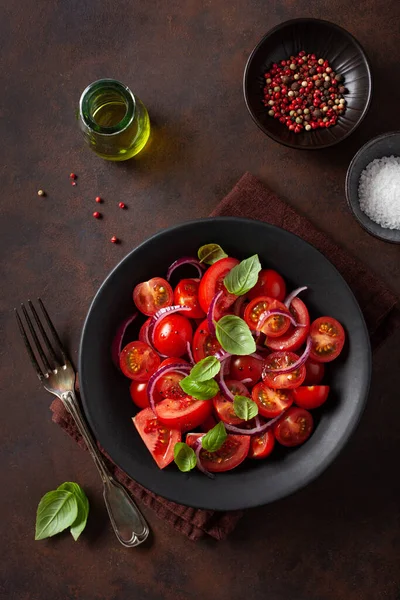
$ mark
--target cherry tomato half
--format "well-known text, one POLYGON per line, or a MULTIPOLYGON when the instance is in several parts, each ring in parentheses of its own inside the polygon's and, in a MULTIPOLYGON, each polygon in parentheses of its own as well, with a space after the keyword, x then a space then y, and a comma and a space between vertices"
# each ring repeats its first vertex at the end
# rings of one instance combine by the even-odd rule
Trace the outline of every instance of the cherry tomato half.
POLYGON ((267 418, 273 418, 279 415, 286 409, 292 405, 293 401, 292 393, 288 390, 277 390, 270 388, 263 382, 261 382, 254 387, 252 391, 252 399, 258 406, 259 410, 259 414, 267 418))
POLYGON ((146 343, 139 341, 134 341, 125 346, 120 355, 120 367, 125 376, 136 381, 147 381, 150 377, 158 368, 160 364, 160 359, 157 353, 146 343))
POLYGON ((306 441, 311 435, 313 428, 313 419, 311 414, 305 409, 294 407, 288 408, 288 410, 277 423, 274 428, 274 434, 277 441, 281 444, 285 446, 291 447, 299 445, 306 441))
POLYGON ((206 357, 214 354, 221 349, 221 347, 216 337, 209 332, 208 323, 206 318, 198 327, 194 334, 192 348, 193 356, 196 363, 206 357))
POLYGON ((324 404, 328 397, 330 388, 327 386, 301 386, 293 391, 293 395, 295 404, 300 407, 306 409, 312 409, 317 408, 324 404))
POLYGON ((175 313, 165 317, 155 326, 153 335, 154 345, 157 351, 164 355, 171 357, 180 357, 187 353, 187 342, 191 343, 193 334, 191 323, 186 317, 175 313))
POLYGON ((188 431, 198 426, 206 420, 212 414, 212 405, 210 401, 206 400, 197 400, 188 396, 175 399, 165 399, 156 405, 157 419, 170 428, 178 429, 182 431, 188 431))
POLYGON ((158 421, 156 416, 150 408, 146 408, 138 413, 132 420, 140 436, 160 469, 164 468, 174 460, 174 448, 175 444, 181 441, 181 432, 176 429, 170 429, 158 421))
POLYGON ((147 392, 147 382, 135 381, 132 380, 130 386, 130 391, 131 397, 133 401, 138 407, 143 409, 149 407, 149 402, 147 392))
POLYGON ((270 269, 264 269, 260 271, 256 285, 248 292, 248 297, 252 300, 260 296, 267 296, 276 299, 282 303, 286 296, 286 285, 281 275, 274 270, 270 269))
POLYGON ((161 308, 171 305, 173 300, 173 292, 169 283, 161 278, 157 277, 145 282, 139 283, 135 288, 133 294, 133 299, 136 306, 142 313, 148 316, 152 316, 161 308))
POLYGON ((239 264, 239 261, 234 258, 228 257, 218 261, 209 267, 201 279, 199 289, 199 298, 200 306, 206 314, 210 305, 216 293, 222 290, 224 292, 216 307, 216 319, 237 300, 237 296, 228 293, 223 282, 224 278, 233 267, 239 264))
POLYGON ((248 458, 261 459, 266 457, 271 454, 274 448, 275 444, 275 439, 272 428, 264 432, 251 436, 250 449, 248 454, 248 458))
POLYGON ((182 374, 177 372, 171 371, 161 376, 157 381, 155 385, 155 395, 156 401, 160 401, 166 399, 177 399, 186 397, 187 395, 182 389, 178 383, 186 376, 182 374))
POLYGON ((323 363, 316 362, 308 358, 305 364, 306 372, 306 376, 304 381, 304 385, 318 385, 322 380, 324 376, 325 371, 325 367, 323 363))
POLYGON ((310 329, 310 333, 312 340, 312 346, 310 354, 311 358, 318 362, 329 362, 337 358, 342 350, 345 340, 345 333, 341 324, 335 319, 331 317, 320 317, 313 322, 310 329))
POLYGON ((181 358, 175 357, 171 357, 163 360, 160 365, 160 368, 166 366, 174 364, 178 364, 189 365, 189 363, 185 360, 181 358))
POLYGON ((252 356, 237 356, 232 359, 230 370, 230 375, 232 379, 241 381, 243 380, 250 379, 249 383, 245 382, 247 386, 253 386, 260 380, 264 362, 252 356))
MULTIPOLYGON (((291 389, 301 386, 304 380, 306 372, 304 364, 297 369, 285 374, 278 374, 273 371, 267 371, 264 367, 263 376, 263 380, 267 386, 276 389, 291 389)), ((292 352, 275 352, 266 357, 264 365, 277 371, 280 369, 290 366, 296 362, 299 357, 292 352)))
MULTIPOLYGON (((249 451, 250 443, 250 436, 242 435, 229 435, 226 440, 219 450, 215 452, 209 452, 203 449, 200 452, 200 459, 204 468, 211 472, 222 472, 230 470, 236 467, 244 461, 249 451)), ((197 439, 201 434, 187 434, 186 443, 193 448, 196 444, 197 439)))
POLYGON ((198 296, 199 286, 199 279, 182 279, 175 288, 174 293, 174 304, 177 305, 187 306, 191 310, 185 311, 185 316, 192 319, 203 318, 206 316, 200 305, 198 296))
POLYGON ((296 351, 305 343, 310 329, 310 320, 308 311, 306 305, 297 297, 292 300, 289 310, 299 325, 299 327, 290 326, 286 333, 278 338, 268 336, 264 344, 275 351, 296 351))
POLYGON ((268 296, 259 296, 252 300, 245 309, 244 318, 250 329, 261 331, 268 336, 273 337, 278 337, 284 335, 290 326, 290 321, 287 317, 280 315, 271 315, 260 328, 260 324, 261 320, 266 312, 277 309, 282 312, 289 314, 289 311, 284 304, 268 296))
POLYGON ((228 424, 235 425, 239 425, 245 422, 237 416, 234 411, 233 402, 224 397, 222 394, 217 394, 212 400, 213 406, 218 419, 228 424))

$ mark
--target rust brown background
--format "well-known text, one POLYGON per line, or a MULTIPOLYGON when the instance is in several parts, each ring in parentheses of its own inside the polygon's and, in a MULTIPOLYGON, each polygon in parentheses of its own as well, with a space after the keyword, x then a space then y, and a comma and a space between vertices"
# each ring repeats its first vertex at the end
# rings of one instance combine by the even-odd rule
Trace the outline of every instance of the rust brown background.
POLYGON ((233 600, 267 598, 274 600, 399 600, 399 407, 400 333, 394 334, 375 356, 372 391, 364 418, 346 450, 329 470, 305 490, 276 504, 248 512, 229 541, 192 543, 145 510, 154 534, 151 542, 133 551, 120 547, 112 533, 102 501, 100 482, 89 457, 50 421, 49 396, 42 391, 26 358, 16 331, 12 309, 21 300, 42 295, 75 358, 82 322, 92 297, 105 275, 130 249, 161 227, 207 215, 246 169, 254 173, 375 270, 400 295, 400 247, 379 242, 360 229, 348 212, 344 196, 344 177, 350 157, 372 135, 399 128, 400 85, 399 0, 366 0, 363 4, 346 0, 194 0, 180 1, 96 0, 61 0, 12 2, 2 0, 0 21, 1 125, 1 314, 4 330, 1 340, 1 385, 0 598, 10 600, 184 600, 233 600), (247 55, 264 32, 284 19, 303 16, 327 18, 351 30, 370 56, 374 78, 373 104, 365 122, 351 138, 335 148, 315 153, 301 153, 277 145, 258 131, 245 110, 240 82, 247 55), (80 93, 89 82, 106 75, 126 82, 147 104, 153 124, 152 142, 138 160, 118 165, 105 163, 83 147, 74 116, 80 93), (92 507, 87 530, 77 544, 67 534, 44 542, 33 542, 36 505, 42 494, 67 480, 76 480, 86 488, 92 507), (98 193, 105 198, 102 222, 91 218, 98 193), (79 174, 77 188, 70 187, 69 172, 79 174), (124 241, 119 247, 108 242, 113 233, 124 241), (122 199, 130 208, 124 213, 116 207, 122 199), (39 187, 47 191, 46 199, 36 197, 39 187))

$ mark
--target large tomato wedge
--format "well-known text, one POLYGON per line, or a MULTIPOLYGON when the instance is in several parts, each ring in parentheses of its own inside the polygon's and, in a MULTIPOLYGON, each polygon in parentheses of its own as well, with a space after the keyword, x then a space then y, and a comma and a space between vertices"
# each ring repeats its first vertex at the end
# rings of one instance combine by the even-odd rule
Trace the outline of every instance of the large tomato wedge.
POLYGON ((281 275, 274 270, 270 269, 264 269, 260 271, 256 285, 248 292, 248 297, 252 300, 260 296, 266 296, 277 299, 282 303, 286 296, 286 285, 281 275))
POLYGON ((153 335, 154 343, 154 347, 162 354, 171 357, 180 357, 187 353, 187 344, 192 342, 193 331, 190 321, 184 316, 177 314, 172 314, 165 317, 155 326, 153 335))
POLYGON ((318 362, 314 361, 309 358, 305 364, 306 372, 306 376, 304 381, 304 385, 308 385, 309 386, 314 385, 318 385, 322 380, 324 376, 325 371, 325 367, 323 363, 318 362))
POLYGON ((176 429, 168 429, 165 425, 160 423, 153 412, 150 408, 146 408, 138 413, 132 420, 140 436, 160 469, 162 469, 172 462, 174 458, 174 448, 175 444, 181 441, 181 432, 176 429))
POLYGON ((263 381, 254 387, 252 391, 252 399, 258 406, 259 410, 259 414, 267 418, 273 418, 279 415, 293 403, 293 398, 290 390, 280 390, 269 388, 263 381))
POLYGON ((136 381, 147 381, 150 377, 158 368, 160 364, 160 359, 157 353, 146 343, 139 341, 134 341, 125 346, 120 355, 120 367, 125 376, 136 381))
POLYGON ((263 382, 269 387, 275 389, 292 389, 300 386, 304 382, 306 371, 304 365, 286 374, 278 374, 279 370, 293 365, 299 358, 297 355, 292 352, 275 352, 266 357, 264 364, 265 366, 263 373, 263 382), (274 371, 267 371, 266 367, 274 368, 274 371))
POLYGON ((136 306, 142 313, 148 316, 152 316, 161 308, 171 305, 173 300, 173 292, 169 283, 161 278, 157 277, 145 282, 139 283, 135 288, 133 294, 133 299, 136 306))
POLYGON ((214 354, 221 349, 221 347, 216 337, 209 332, 208 323, 206 318, 198 327, 195 333, 193 338, 192 351, 194 359, 196 363, 206 357, 214 354))
POLYGON ((138 407, 143 409, 149 407, 149 402, 147 392, 147 382, 133 381, 132 379, 130 386, 130 391, 131 397, 133 401, 138 407))
POLYGON ((312 340, 312 346, 310 354, 311 358, 319 362, 329 362, 337 358, 342 350, 345 340, 345 333, 341 324, 335 319, 331 317, 320 317, 313 322, 310 329, 310 333, 312 340))
POLYGON ((274 433, 276 440, 281 444, 290 447, 299 445, 306 441, 312 433, 313 427, 313 419, 311 414, 305 409, 294 407, 288 408, 288 410, 277 423, 274 428, 274 433))
POLYGON ((216 319, 236 301, 237 296, 229 293, 226 289, 223 282, 224 278, 233 267, 239 264, 239 261, 234 258, 228 257, 218 261, 209 267, 201 279, 199 289, 199 298, 200 306, 206 314, 210 305, 216 293, 222 290, 223 294, 216 307, 215 313, 216 319))
POLYGON ((200 305, 198 296, 199 288, 199 279, 182 279, 175 288, 174 293, 174 305, 182 305, 190 308, 191 309, 185 312, 185 316, 193 319, 202 318, 206 316, 200 305))
POLYGON ((310 320, 308 311, 306 305, 297 297, 292 300, 289 310, 299 325, 299 327, 290 326, 286 333, 278 338, 268 336, 264 344, 275 351, 296 351, 304 344, 308 335, 310 326, 310 320))
POLYGON ((188 396, 182 398, 172 399, 168 398, 157 404, 156 409, 158 420, 166 425, 170 428, 178 429, 182 431, 188 431, 195 428, 205 421, 211 415, 213 406, 210 400, 197 400, 188 396))
POLYGON ((293 395, 295 404, 300 407, 306 409, 312 409, 317 408, 324 404, 328 397, 329 393, 329 386, 301 386, 293 391, 293 395))
POLYGON ((266 457, 270 455, 275 445, 275 438, 271 428, 259 434, 251 436, 250 449, 248 454, 248 458, 261 459, 266 457))
MULTIPOLYGON (((211 453, 203 449, 200 452, 200 459, 202 464, 205 469, 211 472, 222 472, 230 470, 236 467, 244 461, 248 453, 250 445, 250 436, 242 435, 229 435, 226 440, 219 450, 211 453)), ((197 440, 201 434, 196 434, 192 433, 187 435, 186 439, 186 443, 194 449, 197 440)))
POLYGON ((248 386, 253 386, 260 380, 263 366, 263 360, 260 360, 252 356, 237 356, 232 359, 230 370, 230 375, 233 380, 251 380, 245 383, 248 386))
POLYGON ((265 313, 272 310, 278 310, 289 315, 289 311, 284 304, 273 298, 266 296, 259 296, 251 301, 247 306, 243 317, 251 330, 258 330, 271 337, 278 337, 283 335, 288 329, 290 325, 290 321, 287 317, 280 315, 271 315, 260 328, 260 323, 265 313))

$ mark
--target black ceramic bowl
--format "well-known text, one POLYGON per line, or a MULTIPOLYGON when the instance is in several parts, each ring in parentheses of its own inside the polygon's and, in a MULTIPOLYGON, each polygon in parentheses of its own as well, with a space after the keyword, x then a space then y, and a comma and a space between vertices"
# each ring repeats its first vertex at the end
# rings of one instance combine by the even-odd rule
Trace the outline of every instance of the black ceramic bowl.
POLYGON ((347 171, 345 187, 347 202, 353 214, 363 228, 369 233, 385 241, 393 243, 400 243, 400 230, 385 228, 371 220, 360 208, 358 193, 359 180, 362 172, 372 160, 393 155, 400 158, 400 131, 383 134, 367 142, 356 154, 353 158, 347 171))
POLYGON ((372 79, 368 60, 362 47, 350 33, 333 23, 316 19, 294 19, 280 24, 268 32, 253 50, 245 67, 243 86, 246 105, 254 121, 265 133, 276 141, 290 147, 298 149, 322 149, 333 145, 345 139, 357 128, 367 113, 371 98, 372 79), (345 96, 347 107, 344 115, 339 118, 336 125, 326 129, 317 129, 309 132, 293 133, 277 119, 268 116, 268 108, 263 105, 263 89, 265 85, 265 74, 274 62, 284 60, 291 55, 296 55, 301 50, 329 60, 334 71, 344 76, 344 84, 348 92, 345 96))
MULTIPOLYGON (((133 478, 150 490, 174 501, 195 507, 220 510, 239 509, 265 504, 294 492, 314 479, 334 460, 353 432, 363 411, 369 387, 371 364, 369 338, 361 311, 351 291, 339 273, 321 253, 298 237, 281 229, 258 221, 223 217, 190 222, 162 231, 132 251, 110 274, 100 288, 90 308, 83 330, 80 348, 79 371, 84 410, 94 434, 116 463, 133 478), (348 335, 345 348, 338 360, 327 366, 327 381, 331 387, 330 397, 324 408, 314 411, 315 431, 304 445, 294 449, 276 448, 268 460, 247 460, 237 469, 218 475, 212 481, 197 470, 183 475, 174 464, 160 471, 130 421, 136 410, 129 395, 129 382, 113 365, 110 355, 111 342, 119 323, 133 312, 132 290, 137 283, 155 276, 164 276, 170 263, 181 256, 195 255, 199 246, 211 242, 219 243, 227 253, 242 259, 258 252, 262 264, 277 270, 285 277, 289 290, 302 285, 310 286, 304 297, 313 317, 331 315, 342 323, 348 335)), ((177 278, 189 276, 183 267, 177 278)))

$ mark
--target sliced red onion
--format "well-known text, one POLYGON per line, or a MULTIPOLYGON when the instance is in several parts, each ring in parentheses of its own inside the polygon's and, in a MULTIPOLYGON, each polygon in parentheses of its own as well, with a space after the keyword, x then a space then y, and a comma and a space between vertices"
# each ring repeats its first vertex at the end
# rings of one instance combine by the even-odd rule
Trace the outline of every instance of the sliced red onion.
POLYGON ((182 374, 186 376, 191 370, 191 366, 182 363, 176 362, 178 363, 166 365, 158 369, 149 379, 147 389, 147 394, 150 406, 156 415, 156 403, 154 398, 154 394, 155 386, 158 380, 164 375, 169 372, 177 372, 182 374))
POLYGON ((285 317, 290 320, 291 324, 296 327, 305 327, 305 325, 297 323, 293 315, 287 313, 281 310, 277 309, 273 309, 262 314, 262 315, 257 325, 257 333, 261 333, 262 328, 265 323, 270 317, 275 316, 280 316, 285 317))
MULTIPOLYGON (((248 356, 250 356, 258 360, 263 360, 261 361, 265 360, 264 357, 257 353, 253 353, 248 356)), ((265 350, 265 348, 262 349, 265 350)))
POLYGON ((205 268, 201 262, 195 257, 182 257, 172 263, 168 269, 166 278, 168 282, 169 281, 173 272, 175 271, 175 269, 185 264, 190 264, 194 266, 197 270, 200 278, 202 277, 203 273, 203 269, 205 268))
POLYGON ((226 367, 226 363, 224 363, 224 364, 220 370, 218 377, 218 383, 222 393, 225 398, 230 401, 233 401, 235 396, 232 393, 229 389, 225 381, 224 377, 225 373, 224 372, 226 367))
POLYGON ((190 342, 188 340, 187 345, 187 353, 189 360, 193 366, 195 363, 195 361, 193 356, 190 342))
POLYGON ((157 324, 161 321, 167 316, 174 313, 183 311, 187 311, 191 310, 190 307, 183 305, 172 305, 174 306, 169 306, 162 308, 154 314, 150 322, 148 329, 148 336, 152 346, 154 343, 154 331, 157 324))
POLYGON ((276 369, 269 367, 265 365, 264 367, 264 371, 272 372, 277 375, 289 373, 301 367, 305 363, 309 356, 312 345, 312 340, 311 336, 308 336, 307 341, 306 347, 302 355, 292 364, 286 367, 276 369))
POLYGON ((246 301, 246 297, 244 296, 239 296, 233 305, 233 311, 236 316, 240 316, 240 312, 243 305, 246 301))
POLYGON ((225 361, 231 355, 223 349, 221 349, 214 354, 215 358, 216 358, 221 362, 225 361))
POLYGON ((242 380, 241 379, 241 383, 245 384, 253 382, 252 381, 252 379, 250 378, 246 378, 242 380))
POLYGON ((208 310, 207 315, 208 328, 211 335, 215 336, 216 331, 214 323, 214 318, 215 308, 217 303, 219 299, 222 296, 223 292, 222 290, 216 294, 213 298, 210 305, 208 310))
POLYGON ((264 432, 266 430, 277 422, 282 416, 286 411, 283 411, 281 414, 274 418, 263 424, 260 424, 255 427, 251 429, 242 429, 238 427, 224 423, 226 430, 232 433, 243 435, 252 435, 264 432))
POLYGON ((293 299, 294 298, 300 293, 303 291, 308 289, 307 286, 303 286, 296 289, 289 294, 285 300, 284 303, 288 309, 293 299))
POLYGON ((122 348, 122 344, 125 333, 127 328, 136 318, 138 313, 136 312, 131 316, 125 319, 119 326, 113 339, 111 346, 111 356, 114 363, 118 369, 120 368, 119 363, 119 359, 122 348))
POLYGON ((196 465, 199 470, 207 476, 212 479, 214 479, 215 475, 204 468, 204 467, 201 462, 200 455, 202 448, 201 440, 203 436, 202 436, 197 439, 196 443, 196 447, 195 451, 197 460, 197 464, 196 465))

